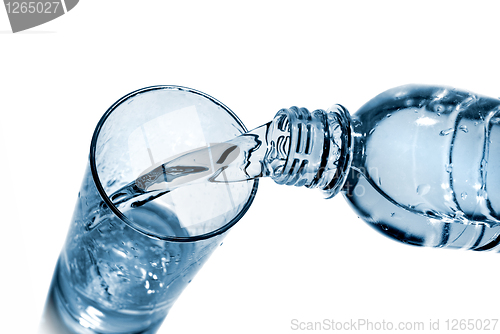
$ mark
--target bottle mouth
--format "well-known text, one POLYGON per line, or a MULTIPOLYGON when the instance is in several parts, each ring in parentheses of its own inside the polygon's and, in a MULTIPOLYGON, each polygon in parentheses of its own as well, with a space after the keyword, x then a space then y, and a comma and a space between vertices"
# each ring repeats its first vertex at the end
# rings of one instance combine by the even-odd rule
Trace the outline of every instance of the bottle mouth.
POLYGON ((347 110, 340 105, 335 105, 325 111, 320 109, 310 112, 305 108, 292 107, 288 109, 281 109, 274 118, 270 141, 274 151, 270 155, 269 164, 271 171, 270 176, 276 183, 322 189, 328 199, 339 192, 345 182, 351 161, 352 142, 351 135, 351 119, 347 110))

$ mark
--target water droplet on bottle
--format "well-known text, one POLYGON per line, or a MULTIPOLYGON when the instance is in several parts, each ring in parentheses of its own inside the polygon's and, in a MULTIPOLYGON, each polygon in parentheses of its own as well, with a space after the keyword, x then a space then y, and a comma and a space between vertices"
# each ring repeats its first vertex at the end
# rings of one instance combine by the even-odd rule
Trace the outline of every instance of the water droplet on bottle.
POLYGON ((468 133, 468 129, 466 125, 462 125, 458 128, 461 130, 465 133, 468 133))
POLYGON ((446 164, 446 171, 447 173, 451 173, 453 168, 453 164, 446 164))
POLYGON ((394 217, 395 213, 393 212, 389 215, 392 217, 394 217))
POLYGON ((385 116, 387 118, 391 117, 391 114, 390 113, 385 116))
POLYGON ((220 245, 221 247, 223 244, 223 242, 221 242, 220 245))
POLYGON ((418 195, 422 196, 426 194, 430 191, 431 187, 429 184, 422 184, 417 187, 416 191, 418 195))
POLYGON ((388 230, 388 227, 385 225, 380 225, 383 230, 386 231, 388 230))
POLYGON ((462 200, 465 200, 467 197, 467 192, 462 192, 461 195, 462 200))
POLYGON ((440 113, 443 111, 444 111, 444 107, 440 104, 437 104, 435 107, 435 112, 440 113))
POLYGON ((449 129, 442 130, 439 134, 440 136, 444 136, 448 135, 454 131, 453 128, 449 128, 449 129))

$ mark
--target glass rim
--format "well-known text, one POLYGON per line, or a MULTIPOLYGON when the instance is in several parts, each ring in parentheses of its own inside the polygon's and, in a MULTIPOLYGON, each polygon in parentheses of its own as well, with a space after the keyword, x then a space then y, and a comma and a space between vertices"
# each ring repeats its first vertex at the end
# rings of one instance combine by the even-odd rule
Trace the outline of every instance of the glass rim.
POLYGON ((228 230, 240 220, 250 207, 254 199, 258 187, 259 179, 253 179, 254 182, 249 199, 246 202, 244 206, 232 220, 217 229, 207 233, 188 237, 159 236, 141 229, 131 222, 112 202, 106 193, 103 187, 98 174, 95 160, 96 156, 96 145, 101 130, 104 124, 113 111, 124 102, 133 97, 149 91, 160 90, 174 90, 183 91, 199 95, 211 101, 225 110, 237 123, 246 132, 248 131, 239 118, 226 106, 216 99, 200 91, 182 86, 170 85, 156 85, 139 89, 125 95, 114 103, 104 114, 99 121, 93 133, 90 150, 89 162, 93 180, 100 195, 104 202, 118 218, 131 228, 140 233, 159 240, 181 242, 190 242, 207 239, 222 234, 228 230))

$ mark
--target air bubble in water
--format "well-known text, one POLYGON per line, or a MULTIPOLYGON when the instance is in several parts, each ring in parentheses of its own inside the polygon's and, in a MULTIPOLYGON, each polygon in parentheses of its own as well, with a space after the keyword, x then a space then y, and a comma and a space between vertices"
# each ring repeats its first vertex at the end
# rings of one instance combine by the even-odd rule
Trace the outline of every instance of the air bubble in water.
POLYGON ((448 135, 454 131, 453 128, 450 128, 440 131, 439 135, 441 136, 445 136, 448 135))
POLYGON ((417 187, 416 191, 418 195, 422 196, 426 194, 430 191, 431 187, 429 184, 422 184, 417 187))

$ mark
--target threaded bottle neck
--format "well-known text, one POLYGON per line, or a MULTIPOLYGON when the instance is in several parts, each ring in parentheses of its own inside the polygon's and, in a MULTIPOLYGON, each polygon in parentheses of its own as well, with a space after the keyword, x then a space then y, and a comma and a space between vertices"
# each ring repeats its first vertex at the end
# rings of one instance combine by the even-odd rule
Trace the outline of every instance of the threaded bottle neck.
POLYGON ((266 162, 270 176, 276 183, 322 189, 327 197, 332 197, 339 192, 345 181, 351 161, 352 139, 351 140, 350 116, 347 110, 338 104, 326 110, 318 110, 311 112, 304 108, 292 107, 288 109, 283 109, 278 112, 271 123, 267 140, 271 144, 266 157, 266 162))

